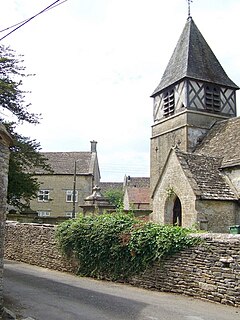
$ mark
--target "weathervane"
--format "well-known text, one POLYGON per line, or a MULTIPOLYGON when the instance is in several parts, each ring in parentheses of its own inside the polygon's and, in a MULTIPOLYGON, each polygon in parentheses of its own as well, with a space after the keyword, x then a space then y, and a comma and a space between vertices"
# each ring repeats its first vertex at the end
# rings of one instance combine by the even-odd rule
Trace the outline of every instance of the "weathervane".
POLYGON ((191 2, 192 4, 193 0, 187 0, 188 4, 188 19, 192 18, 191 17, 191 2))

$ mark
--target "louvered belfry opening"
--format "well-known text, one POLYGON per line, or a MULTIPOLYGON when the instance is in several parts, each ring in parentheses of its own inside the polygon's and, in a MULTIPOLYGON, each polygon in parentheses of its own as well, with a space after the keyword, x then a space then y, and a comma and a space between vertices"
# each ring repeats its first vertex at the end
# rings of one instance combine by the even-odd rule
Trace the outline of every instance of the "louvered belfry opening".
POLYGON ((175 104, 174 94, 174 90, 173 88, 168 90, 163 93, 163 113, 164 117, 168 117, 174 114, 175 104))
POLYGON ((220 112, 221 110, 221 105, 220 92, 220 88, 216 86, 208 84, 208 85, 205 86, 205 100, 206 110, 213 112, 220 112))

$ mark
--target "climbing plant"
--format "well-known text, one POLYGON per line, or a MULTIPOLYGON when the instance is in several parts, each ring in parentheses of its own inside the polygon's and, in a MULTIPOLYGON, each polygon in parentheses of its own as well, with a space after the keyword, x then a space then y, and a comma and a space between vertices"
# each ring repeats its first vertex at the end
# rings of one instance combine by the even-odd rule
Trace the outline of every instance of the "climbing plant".
POLYGON ((125 279, 144 270, 155 261, 169 255, 171 255, 181 250, 197 243, 198 239, 189 235, 193 230, 177 227, 165 226, 149 222, 138 221, 133 215, 127 214, 117 213, 115 214, 106 214, 99 216, 81 216, 75 220, 70 220, 59 225, 56 232, 56 237, 60 248, 64 254, 70 256, 74 255, 79 260, 79 274, 93 277, 113 279, 125 279))

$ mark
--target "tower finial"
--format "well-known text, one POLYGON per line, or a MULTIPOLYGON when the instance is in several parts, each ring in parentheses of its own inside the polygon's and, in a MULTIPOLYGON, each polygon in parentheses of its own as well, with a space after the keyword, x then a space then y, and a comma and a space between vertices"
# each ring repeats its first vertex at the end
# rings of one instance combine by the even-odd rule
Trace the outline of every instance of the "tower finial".
POLYGON ((188 19, 191 19, 191 3, 194 1, 192 0, 187 0, 188 4, 188 19))

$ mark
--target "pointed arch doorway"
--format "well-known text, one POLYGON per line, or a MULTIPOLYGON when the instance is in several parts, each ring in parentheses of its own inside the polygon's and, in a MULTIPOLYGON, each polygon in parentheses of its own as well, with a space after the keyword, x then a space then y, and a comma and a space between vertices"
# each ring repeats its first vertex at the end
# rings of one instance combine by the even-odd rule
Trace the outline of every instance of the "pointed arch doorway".
POLYGON ((176 226, 182 226, 182 208, 180 200, 177 196, 174 202, 173 209, 173 225, 176 226))

